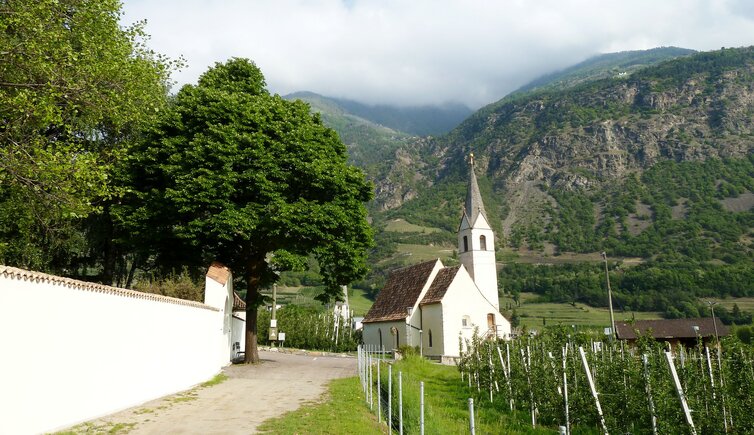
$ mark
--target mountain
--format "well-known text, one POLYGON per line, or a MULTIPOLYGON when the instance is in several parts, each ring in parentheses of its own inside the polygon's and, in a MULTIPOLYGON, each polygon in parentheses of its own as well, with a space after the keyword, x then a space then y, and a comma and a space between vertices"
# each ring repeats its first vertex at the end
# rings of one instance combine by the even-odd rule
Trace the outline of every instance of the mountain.
POLYGON ((363 168, 371 179, 384 171, 384 162, 392 158, 397 148, 406 144, 413 139, 412 135, 392 129, 356 115, 350 112, 333 99, 309 92, 299 92, 283 97, 292 100, 298 99, 308 103, 314 112, 319 113, 324 123, 338 133, 342 141, 347 147, 351 163, 363 168))
POLYGON ((376 201, 384 216, 453 231, 459 215, 462 186, 467 174, 466 155, 475 152, 480 183, 490 214, 498 216, 499 237, 508 247, 534 249, 553 256, 566 252, 606 252, 616 255, 652 258, 658 255, 680 255, 700 261, 751 261, 754 250, 754 82, 754 47, 692 54, 643 68, 629 74, 586 80, 572 86, 522 93, 482 108, 444 137, 414 141, 398 149, 389 174, 378 182, 376 201))
POLYGON ((416 136, 431 136, 445 134, 454 128, 472 113, 471 109, 459 103, 448 103, 441 105, 430 105, 405 107, 389 105, 369 105, 351 100, 326 97, 309 92, 298 92, 284 97, 288 99, 301 99, 308 102, 320 109, 356 117, 389 129, 416 136))
POLYGON ((686 56, 696 53, 695 50, 673 47, 660 47, 647 50, 625 51, 597 55, 577 64, 562 70, 547 74, 528 83, 509 95, 510 97, 534 91, 549 90, 563 90, 592 80, 625 76, 646 67, 679 57, 686 56))

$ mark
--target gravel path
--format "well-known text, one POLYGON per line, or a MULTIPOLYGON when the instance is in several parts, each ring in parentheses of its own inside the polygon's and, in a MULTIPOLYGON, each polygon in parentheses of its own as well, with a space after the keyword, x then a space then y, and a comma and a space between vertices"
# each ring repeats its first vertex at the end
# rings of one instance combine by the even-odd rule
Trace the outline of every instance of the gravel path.
POLYGON ((196 389, 163 398, 72 428, 76 432, 93 432, 119 430, 132 434, 254 434, 259 424, 268 419, 296 409, 306 402, 316 400, 324 393, 327 382, 332 379, 357 375, 357 360, 351 357, 321 356, 260 351, 261 365, 232 365, 222 371, 230 378, 215 386, 196 389))

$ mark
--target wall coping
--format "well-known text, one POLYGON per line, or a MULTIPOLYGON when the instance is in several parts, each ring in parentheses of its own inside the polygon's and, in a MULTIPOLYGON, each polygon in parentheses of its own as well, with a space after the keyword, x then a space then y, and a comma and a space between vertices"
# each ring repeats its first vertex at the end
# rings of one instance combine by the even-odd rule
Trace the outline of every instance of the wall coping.
POLYGON ((199 302, 170 297, 161 295, 114 287, 101 284, 77 280, 13 267, 0 265, 0 277, 4 277, 26 281, 43 282, 47 282, 54 285, 59 285, 79 290, 86 291, 109 294, 117 296, 148 300, 158 302, 186 306, 214 311, 221 311, 218 309, 199 302))

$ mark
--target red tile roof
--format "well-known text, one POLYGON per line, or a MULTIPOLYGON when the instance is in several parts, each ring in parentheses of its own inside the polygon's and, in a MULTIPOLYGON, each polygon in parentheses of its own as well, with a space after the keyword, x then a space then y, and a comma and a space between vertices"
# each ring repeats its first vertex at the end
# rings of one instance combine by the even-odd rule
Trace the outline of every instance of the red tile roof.
POLYGON ((457 266, 455 267, 449 267, 441 269, 437 274, 428 290, 419 305, 425 305, 434 303, 438 303, 441 301, 461 266, 457 266))
POLYGON ((233 311, 245 311, 246 309, 246 305, 245 301, 241 298, 239 294, 234 291, 233 293, 234 295, 233 307, 233 311))
POLYGON ((206 275, 207 277, 212 279, 222 285, 226 284, 231 275, 230 269, 226 266, 219 262, 215 261, 210 266, 206 275))
POLYGON ((718 336, 727 336, 730 330, 717 317, 714 324, 712 318, 688 318, 680 319, 640 320, 636 321, 632 324, 628 322, 616 322, 616 336, 620 339, 637 339, 636 329, 642 335, 651 329, 652 337, 657 339, 710 337, 715 335, 715 322, 717 325, 717 332, 718 336))
POLYGON ((397 270, 391 273, 385 285, 378 295, 376 300, 361 323, 402 320, 407 317, 407 307, 413 307, 420 295, 432 272, 439 260, 433 260, 397 270))

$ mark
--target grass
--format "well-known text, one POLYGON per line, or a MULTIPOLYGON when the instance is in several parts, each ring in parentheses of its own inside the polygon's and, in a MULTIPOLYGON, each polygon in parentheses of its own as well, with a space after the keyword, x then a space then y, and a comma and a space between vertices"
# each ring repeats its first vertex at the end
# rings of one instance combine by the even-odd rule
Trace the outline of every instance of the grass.
POLYGON ((229 379, 229 377, 223 373, 220 373, 216 375, 211 379, 199 385, 203 388, 210 387, 211 387, 222 383, 228 379, 229 379))
MULTIPOLYGON (((397 382, 397 372, 401 371, 403 375, 404 413, 404 433, 418 433, 419 425, 419 402, 420 392, 419 381, 424 382, 425 412, 425 433, 458 434, 469 433, 468 399, 473 396, 472 392, 461 380, 459 372, 455 366, 444 366, 415 357, 410 357, 395 364, 393 369, 394 383, 397 382)), ((487 400, 475 400, 475 425, 477 433, 486 434, 510 433, 523 434, 531 434, 554 433, 552 429, 542 428, 533 429, 528 422, 526 415, 502 411, 504 407, 499 403, 494 405, 487 400)))
POLYGON ((258 431, 262 433, 279 434, 376 434, 387 433, 386 426, 378 424, 375 415, 370 413, 364 403, 358 377, 339 379, 331 381, 324 401, 306 405, 295 411, 290 412, 280 417, 268 420, 258 427, 258 431))
MULTIPOLYGON (((610 325, 609 310, 605 308, 597 308, 579 303, 573 305, 565 303, 536 303, 537 295, 532 293, 521 293, 521 306, 515 308, 521 320, 521 325, 531 328, 538 329, 543 327, 543 317, 547 325, 569 325, 606 327, 610 325)), ((659 312, 631 312, 615 311, 615 321, 630 320, 634 318, 638 320, 655 319, 663 318, 659 312)), ((510 317, 513 311, 506 308, 516 306, 511 298, 506 296, 499 299, 502 313, 510 317)))
MULTIPOLYGON (((468 398, 472 396, 471 391, 461 381, 458 370, 453 366, 444 366, 414 357, 395 363, 393 372, 394 384, 400 370, 403 374, 404 433, 419 433, 419 381, 425 382, 425 434, 464 434, 469 432, 468 409, 468 398)), ((357 377, 331 381, 325 401, 306 405, 283 416, 265 421, 258 429, 262 433, 287 434, 383 434, 388 433, 384 417, 387 413, 384 407, 382 423, 377 424, 377 417, 365 402, 361 386, 357 377)), ((475 420, 477 433, 484 434, 510 433, 525 434, 555 433, 552 429, 531 429, 526 415, 499 411, 499 403, 493 407, 488 401, 482 400, 475 403, 475 420)), ((397 432, 397 412, 393 412, 395 422, 393 434, 397 432)), ((382 365, 382 376, 386 381, 387 367, 382 365)), ((397 394, 395 383, 393 393, 397 394)))
POLYGON ((754 312, 754 297, 747 297, 743 298, 727 298, 723 299, 719 298, 701 298, 700 301, 704 303, 707 301, 715 302, 729 310, 732 310, 733 306, 737 304, 740 310, 754 312))
POLYGON ((365 291, 360 289, 352 288, 349 294, 349 304, 354 313, 354 316, 364 316, 371 307, 374 301, 367 297, 365 291))
POLYGON ((409 232, 427 233, 442 232, 442 230, 438 228, 421 226, 410 223, 403 219, 398 219, 389 220, 385 228, 385 231, 390 232, 404 233, 409 232))
POLYGON ((388 259, 380 262, 383 263, 395 263, 398 265, 410 265, 439 258, 445 263, 453 254, 454 248, 447 246, 431 246, 415 244, 397 244, 397 253, 388 259))

